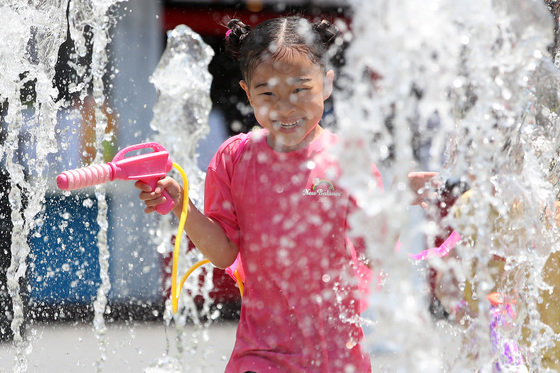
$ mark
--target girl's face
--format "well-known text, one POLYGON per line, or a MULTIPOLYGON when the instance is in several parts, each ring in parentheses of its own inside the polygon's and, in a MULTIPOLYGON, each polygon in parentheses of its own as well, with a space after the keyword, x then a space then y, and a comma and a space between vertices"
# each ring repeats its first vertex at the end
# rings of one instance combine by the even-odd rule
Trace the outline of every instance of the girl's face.
POLYGON ((246 93, 257 120, 261 126, 269 131, 268 144, 277 151, 288 152, 302 148, 312 141, 321 133, 322 129, 318 124, 323 115, 324 107, 324 101, 331 95, 334 73, 331 69, 325 74, 322 67, 314 63, 303 53, 291 50, 281 58, 274 60, 266 60, 257 65, 252 72, 250 82, 240 81, 241 86, 246 93))

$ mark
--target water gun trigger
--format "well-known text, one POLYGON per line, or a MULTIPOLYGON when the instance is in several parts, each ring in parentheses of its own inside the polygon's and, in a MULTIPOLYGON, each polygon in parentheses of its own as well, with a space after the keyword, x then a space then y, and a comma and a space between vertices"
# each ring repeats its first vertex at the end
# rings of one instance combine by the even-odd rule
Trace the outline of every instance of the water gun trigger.
MULTIPOLYGON (((159 214, 164 215, 170 212, 174 208, 175 203, 173 199, 165 189, 163 189, 162 194, 166 200, 162 203, 157 206, 156 210, 159 214)), ((154 191, 157 186, 159 179, 149 178, 151 179, 141 179, 139 180, 149 185, 154 191)))

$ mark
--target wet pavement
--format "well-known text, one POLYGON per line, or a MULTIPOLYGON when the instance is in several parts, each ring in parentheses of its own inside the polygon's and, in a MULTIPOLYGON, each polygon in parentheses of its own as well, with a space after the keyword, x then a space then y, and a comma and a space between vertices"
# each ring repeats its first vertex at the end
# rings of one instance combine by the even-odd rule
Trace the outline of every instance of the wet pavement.
MULTIPOLYGON (((97 364, 101 358, 100 346, 91 324, 56 323, 51 325, 45 324, 32 325, 27 328, 26 334, 31 343, 27 351, 27 372, 97 372, 97 364)), ((172 369, 156 369, 152 367, 165 355, 168 342, 163 322, 109 324, 105 335, 106 349, 106 359, 101 366, 101 372, 150 372, 176 372, 172 369)), ((234 343, 236 326, 236 322, 223 322, 212 326, 204 333, 192 325, 187 325, 184 336, 193 342, 184 344, 188 347, 183 354, 183 372, 223 372, 234 343)), ((0 372, 13 372, 15 349, 12 343, 0 343, 0 372)), ((169 356, 178 356, 175 340, 175 330, 172 326, 169 332, 170 340, 169 356)))
MULTIPOLYGON (((106 359, 102 362, 100 344, 93 329, 92 323, 38 323, 27 327, 26 336, 30 343, 26 356, 28 366, 26 372, 40 373, 95 372, 122 373, 126 372, 145 373, 219 373, 224 371, 235 341, 237 321, 221 321, 212 325, 206 329, 200 329, 188 323, 182 336, 185 340, 183 353, 178 353, 177 333, 173 326, 167 332, 162 321, 150 322, 125 322, 108 324, 104 340, 106 344, 106 359), (175 365, 168 363, 178 356, 182 356, 182 366, 178 369, 173 369, 175 365), (158 368, 156 363, 164 361, 169 364, 158 368)), ((372 357, 373 372, 392 372, 397 356, 382 344, 368 347, 372 357)), ((12 343, 0 343, 0 373, 14 372, 14 357, 16 351, 12 343)))

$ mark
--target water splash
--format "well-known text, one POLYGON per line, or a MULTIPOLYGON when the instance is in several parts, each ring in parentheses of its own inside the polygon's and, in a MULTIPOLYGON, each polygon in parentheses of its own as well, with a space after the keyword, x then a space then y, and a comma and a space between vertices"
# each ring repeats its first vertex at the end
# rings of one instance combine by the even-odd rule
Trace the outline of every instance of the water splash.
POLYGON ((11 326, 14 337, 15 353, 14 372, 24 372, 27 368, 27 360, 24 352, 31 347, 22 334, 25 312, 21 285, 27 269, 27 259, 30 249, 27 239, 30 231, 36 226, 35 216, 40 212, 47 185, 41 177, 48 166, 46 160, 48 154, 56 152, 55 131, 57 105, 52 99, 53 91, 52 82, 57 49, 62 40, 64 25, 64 8, 60 0, 52 1, 33 2, 23 5, 17 1, 9 1, 0 6, 0 32, 3 36, 4 41, 0 47, 0 59, 13 62, 4 66, 0 75, 0 97, 2 104, 8 110, 4 120, 7 125, 7 137, 4 144, 0 149, 0 161, 4 162, 10 178, 10 189, 9 200, 13 227, 11 241, 11 262, 7 272, 7 287, 12 300, 13 310, 11 326), (24 151, 20 146, 20 137, 27 137, 24 151))
POLYGON ((202 188, 204 175, 197 166, 197 157, 196 148, 200 139, 209 133, 208 117, 212 104, 209 94, 212 77, 208 70, 208 66, 214 54, 212 48, 204 42, 200 36, 185 25, 179 25, 173 30, 168 31, 167 38, 167 46, 156 69, 150 79, 156 88, 158 97, 153 109, 154 115, 150 127, 156 131, 155 139, 166 146, 175 161, 183 167, 189 176, 189 182, 192 187, 192 198, 198 204, 202 203, 202 188))
MULTIPOLYGON (((16 371, 26 371, 25 349, 30 350, 21 333, 24 317, 24 304, 20 294, 20 281, 25 273, 28 253, 27 237, 35 222, 34 217, 41 210, 47 184, 43 180, 47 155, 56 151, 54 127, 59 109, 63 108, 64 102, 52 100, 57 95, 52 86, 57 53, 67 30, 71 45, 69 66, 75 71, 75 78, 67 82, 69 93, 79 95, 79 101, 85 101, 91 86, 95 105, 95 163, 103 163, 103 142, 110 139, 112 133, 107 133, 107 120, 104 111, 107 103, 106 88, 103 83, 107 62, 106 50, 110 39, 109 32, 114 20, 110 15, 111 9, 118 1, 65 1, 22 4, 13 1, 1 6, 2 31, 8 42, 0 47, 2 59, 16 61, 1 72, 3 110, 7 112, 3 122, 9 124, 6 141, 2 142, 1 155, 11 178, 12 185, 9 198, 12 209, 11 221, 14 227, 12 241, 12 263, 8 271, 9 289, 14 305, 12 328, 16 335, 16 371), (34 84, 34 106, 27 107, 29 99, 25 97, 20 100, 20 91, 29 84, 34 84), (30 138, 26 142, 28 153, 19 148, 21 135, 25 130, 30 138), (92 59, 88 69, 81 59, 87 59, 88 49, 92 50, 92 59)), ((182 98, 185 102, 179 115, 184 123, 193 124, 183 142, 177 142, 177 134, 186 133, 179 128, 162 127, 159 141, 174 145, 175 159, 186 167, 190 175, 195 199, 201 203, 200 192, 203 176, 196 167, 196 144, 199 138, 208 132, 207 120, 210 107, 209 90, 211 78, 206 68, 214 52, 198 36, 190 31, 178 28, 170 39, 169 50, 177 49, 171 60, 172 70, 182 64, 184 74, 196 73, 191 64, 193 56, 204 69, 191 82, 182 98), (193 42, 184 44, 180 34, 193 42), (180 62, 180 53, 187 57, 180 62)), ((93 325, 99 344, 100 356, 96 364, 97 371, 101 371, 107 354, 105 336, 106 330, 104 314, 111 311, 107 308, 107 295, 111 287, 108 270, 109 265, 107 204, 105 191, 102 185, 96 189, 99 228, 97 239, 99 254, 101 284, 94 303, 95 312, 93 325)), ((169 113, 170 105, 155 116, 154 128, 158 127, 157 119, 166 123, 175 123, 176 118, 161 118, 169 113)), ((187 316, 198 317, 197 308, 191 298, 184 307, 191 312, 183 314, 183 325, 187 316)), ((212 281, 211 276, 206 276, 206 284, 200 292, 207 300, 212 281)), ((162 68, 154 74, 154 83, 166 84, 162 68)), ((209 313, 209 303, 205 303, 202 313, 209 313)), ((170 104, 162 93, 163 105, 170 104)), ((202 331, 198 339, 208 339, 202 331)), ((178 92, 172 90, 168 99, 178 92)), ((204 322, 196 318, 200 327, 204 322)), ((167 92, 166 86, 160 92, 167 92)))
MULTIPOLYGON (((72 18, 72 26, 80 37, 76 38, 76 49, 79 53, 85 53, 86 48, 85 39, 81 37, 85 34, 86 27, 93 28, 92 45, 91 75, 95 108, 95 146, 96 152, 94 164, 102 164, 104 160, 104 141, 110 141, 113 134, 111 132, 107 133, 107 118, 102 108, 107 104, 106 91, 103 80, 108 62, 107 47, 110 40, 109 31, 113 21, 109 16, 110 8, 122 0, 106 0, 104 1, 95 1, 77 2, 71 10, 72 18)), ((109 275, 109 259, 110 255, 107 238, 108 222, 108 206, 106 198, 106 188, 105 184, 95 186, 95 192, 98 207, 97 222, 99 226, 97 237, 97 244, 99 252, 100 276, 101 281, 94 304, 94 318, 93 325, 98 341, 100 356, 96 363, 96 370, 100 372, 107 357, 107 343, 105 335, 107 331, 104 315, 110 311, 107 307, 107 297, 111 287, 109 275)))
MULTIPOLYGON (((79 93, 82 99, 87 93, 87 87, 90 82, 93 87, 93 97, 98 105, 96 110, 98 150, 102 149, 101 143, 105 138, 106 121, 100 109, 106 100, 102 81, 107 61, 106 49, 108 41, 108 31, 111 24, 107 12, 116 1, 82 1, 52 0, 48 1, 34 1, 23 4, 17 1, 9 1, 1 6, 3 42, 0 53, 3 61, 14 61, 7 65, 1 74, 2 99, 9 107, 5 121, 8 125, 7 138, 1 150, 11 179, 10 203, 12 211, 11 219, 14 225, 12 239, 12 261, 7 273, 8 286, 14 307, 12 326, 17 349, 15 371, 26 371, 26 364, 23 350, 26 343, 21 333, 24 316, 24 304, 21 298, 20 282, 26 271, 26 262, 29 251, 27 240, 30 232, 36 224, 35 217, 41 210, 48 183, 43 179, 48 168, 47 155, 56 151, 55 127, 59 110, 65 103, 61 100, 55 100, 57 93, 53 86, 58 50, 64 40, 66 29, 75 39, 77 56, 71 55, 71 59, 86 55, 88 45, 85 35, 93 27, 93 55, 90 74, 84 66, 73 65, 83 82, 78 86, 69 87, 72 93, 79 93), (21 150, 21 138, 25 137, 25 148, 21 150)), ((100 255, 102 284, 94 307, 96 311, 95 329, 102 335, 98 313, 102 317, 106 301, 106 295, 110 288, 108 281, 107 210, 104 190, 98 190, 96 194, 99 202, 98 217, 100 228, 98 239, 100 255)), ((97 161, 102 160, 102 151, 98 151, 97 161)), ((103 341, 100 345, 103 360, 103 341)))
MULTIPOLYGON (((203 205, 203 191, 204 173, 198 168, 196 148, 199 140, 209 133, 208 119, 211 107, 210 88, 212 77, 208 71, 208 66, 214 54, 213 50, 204 42, 200 36, 185 25, 180 25, 167 33, 167 45, 158 65, 150 79, 157 90, 157 99, 153 110, 154 116, 151 122, 151 128, 156 131, 154 140, 164 145, 169 151, 174 162, 182 166, 189 177, 189 196, 198 207, 203 205)), ((153 364, 150 369, 175 369, 182 359, 185 352, 193 355, 202 353, 198 347, 201 342, 208 340, 207 328, 213 320, 209 315, 211 302, 209 295, 212 285, 212 270, 206 270, 203 287, 198 286, 198 276, 194 275, 185 283, 183 295, 179 300, 179 308, 181 312, 173 316, 167 301, 164 316, 167 327, 173 317, 175 323, 177 358, 169 357, 169 349, 164 357, 153 364), (194 322, 195 332, 187 336, 185 327, 188 320, 194 322), (194 299, 202 295, 203 302, 202 309, 198 309, 194 299)), ((175 234, 176 224, 169 215, 161 218, 157 235, 159 253, 170 255, 169 237, 175 234)), ((192 264, 201 259, 201 255, 196 249, 180 258, 179 273, 184 273, 192 264)), ((187 362, 184 370, 197 371, 205 368, 200 366, 190 366, 187 362)), ((187 252, 186 238, 181 253, 187 252)))
POLYGON ((350 83, 337 98, 337 110, 345 146, 352 146, 360 152, 339 152, 345 166, 344 183, 356 196, 363 210, 351 221, 356 230, 367 237, 370 256, 376 266, 389 274, 384 290, 372 296, 375 326, 371 338, 374 342, 392 346, 396 371, 480 370, 489 372, 497 357, 490 353, 488 302, 483 301, 494 286, 506 294, 516 293, 524 309, 512 337, 522 346, 521 330, 524 324, 531 330, 526 356, 531 368, 538 370, 543 337, 536 332, 542 327, 537 310, 542 269, 548 255, 559 247, 551 219, 544 216, 545 207, 552 208, 555 196, 548 168, 558 146, 555 108, 544 109, 538 81, 541 75, 551 77, 546 48, 551 39, 551 16, 543 2, 527 1, 467 2, 439 1, 394 3, 386 1, 351 1, 356 12, 352 27, 354 37, 348 51, 346 78, 350 83), (443 233, 437 227, 448 224, 469 236, 457 250, 462 260, 444 262, 434 259, 430 264, 443 272, 455 271, 457 277, 472 285, 475 312, 479 313, 469 328, 453 337, 457 350, 451 353, 445 347, 451 334, 441 332, 426 311, 427 290, 413 273, 418 273, 403 251, 395 252, 393 237, 399 233, 403 247, 413 247, 411 231, 401 229, 408 224, 407 205, 414 199, 407 188, 407 172, 427 168, 439 170, 441 179, 457 175, 466 178, 476 196, 468 213, 452 214, 443 222, 428 220, 421 228, 430 238, 443 233), (384 194, 372 186, 371 177, 362 173, 371 160, 395 171, 395 187, 384 194), (493 275, 491 263, 495 254, 506 257, 508 265, 500 278, 493 275), (418 159, 411 145, 422 144, 430 159, 418 159), (360 84, 374 72, 382 77, 368 84, 360 84))

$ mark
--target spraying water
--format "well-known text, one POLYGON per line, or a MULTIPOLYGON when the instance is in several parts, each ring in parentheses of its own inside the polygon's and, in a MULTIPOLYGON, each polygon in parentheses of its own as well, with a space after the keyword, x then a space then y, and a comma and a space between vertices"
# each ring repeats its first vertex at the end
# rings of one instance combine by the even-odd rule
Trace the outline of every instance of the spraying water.
MULTIPOLYGON (((181 25, 168 32, 167 46, 151 79, 157 90, 158 97, 154 107, 154 116, 150 126, 156 131, 155 140, 163 144, 169 144, 169 151, 175 162, 181 165, 189 176, 190 198, 200 207, 203 202, 203 189, 204 173, 198 169, 196 148, 199 140, 209 132, 208 119, 211 107, 210 94, 211 76, 207 68, 214 54, 213 50, 202 40, 200 36, 185 25, 181 25)), ((212 270, 206 271, 205 284, 199 288, 197 276, 192 276, 185 286, 191 294, 180 298, 181 313, 174 317, 176 333, 177 358, 169 357, 169 352, 153 364, 152 369, 176 369, 181 366, 181 359, 186 347, 189 354, 201 354, 198 343, 208 341, 207 328, 215 317, 211 317, 209 292, 212 288, 212 270), (196 327, 196 332, 188 335, 184 334, 187 320, 193 321, 196 327), (203 301, 202 310, 198 310, 194 300, 196 295, 202 295, 203 301)), ((158 241, 158 251, 169 254, 169 237, 173 235, 174 225, 170 215, 161 219, 157 236, 158 241)), ((181 257, 180 268, 182 274, 195 262, 201 259, 200 253, 194 249, 185 257, 181 257)), ((168 300, 164 316, 167 326, 171 320, 171 307, 168 300)), ((205 370, 200 366, 189 366, 187 357, 187 365, 183 368, 192 371, 205 370)), ((188 252, 185 244, 181 252, 188 252)))
MULTIPOLYGON (((70 87, 71 92, 82 92, 81 97, 85 96, 89 78, 93 87, 93 98, 97 104, 96 117, 97 159, 103 158, 101 143, 104 139, 106 122, 99 108, 105 103, 104 90, 102 79, 107 61, 106 48, 108 40, 109 19, 106 13, 115 1, 73 1, 51 0, 23 4, 17 1, 9 1, 0 6, 2 17, 0 31, 4 40, 0 52, 3 61, 13 61, 4 67, 0 79, 2 105, 8 109, 4 121, 7 125, 7 137, 1 148, 0 156, 8 172, 11 181, 9 198, 12 214, 11 263, 7 273, 9 291, 13 304, 12 328, 16 349, 14 371, 26 371, 25 347, 29 352, 31 347, 21 334, 24 317, 24 303, 21 297, 20 283, 27 269, 26 263, 29 252, 28 237, 32 229, 43 221, 36 217, 40 211, 48 185, 43 178, 48 169, 47 154, 56 152, 55 129, 58 111, 64 103, 53 99, 58 96, 53 84, 59 46, 63 43, 66 29, 74 38, 76 55, 84 56, 87 50, 86 27, 94 27, 92 68, 90 78, 85 77, 85 68, 76 66, 76 73, 85 79, 81 85, 70 87), (23 150, 20 138, 26 138, 23 150)), ((100 228, 98 235, 102 282, 95 305, 96 315, 95 329, 100 337, 101 362, 104 358, 104 345, 102 336, 104 329, 102 317, 105 309, 106 295, 110 287, 107 272, 107 206, 103 189, 95 192, 99 202, 98 217, 100 228)))
POLYGON ((29 347, 22 335, 22 330, 24 319, 24 305, 21 284, 27 269, 27 257, 29 253, 28 234, 40 221, 34 219, 41 209, 47 185, 42 178, 46 165, 47 155, 56 151, 54 131, 58 106, 51 98, 53 91, 51 83, 54 76, 54 66, 57 49, 62 40, 64 19, 64 8, 60 1, 35 2, 23 7, 19 1, 9 1, 0 6, 1 21, 0 32, 4 40, 0 48, 0 58, 4 61, 16 61, 3 68, 0 74, 0 100, 7 111, 4 120, 7 126, 7 137, 0 150, 0 163, 4 164, 10 178, 9 202, 13 227, 10 248, 11 262, 7 272, 7 287, 12 300, 12 315, 11 326, 16 349, 15 353, 14 372, 26 371, 27 365, 25 349, 29 347), (28 136, 25 150, 20 148, 19 136, 28 136), (21 98, 21 92, 26 92, 29 96, 21 98), (34 97, 29 94, 34 91, 34 97))
MULTIPOLYGON (((2 77, 3 111, 8 110, 4 121, 8 124, 6 140, 2 144, 2 157, 12 180, 10 203, 13 212, 11 218, 14 227, 12 237, 12 263, 8 272, 8 286, 14 305, 12 329, 16 336, 16 371, 26 371, 25 353, 29 353, 31 347, 20 332, 24 318, 24 303, 20 296, 20 280, 26 270, 26 262, 29 251, 26 240, 35 223, 34 217, 41 209, 47 185, 40 177, 45 169, 44 163, 47 153, 57 151, 54 137, 57 112, 66 103, 52 100, 58 95, 51 85, 54 75, 54 64, 59 46, 66 36, 71 46, 69 64, 74 75, 72 80, 65 82, 69 91, 84 102, 90 93, 94 103, 95 140, 93 164, 103 163, 104 143, 113 137, 107 130, 107 100, 104 79, 108 59, 106 51, 110 39, 109 32, 114 21, 109 13, 116 1, 79 1, 63 2, 47 2, 38 7, 9 4, 3 8, 6 20, 25 18, 29 24, 5 21, 3 33, 10 43, 2 50, 3 60, 15 60, 20 62, 8 66, 2 77), (25 84, 36 83, 36 112, 26 111, 21 103, 19 91, 25 84), (30 127, 32 139, 26 146, 34 150, 24 155, 18 148, 20 133, 30 127), (21 193, 38 190, 28 201, 21 193), (87 67, 81 64, 87 58, 90 48, 92 58, 87 67), (50 20, 52 29, 41 29, 50 20), (56 10, 58 24, 51 22, 56 10)), ((171 144, 178 162, 185 165, 190 177, 193 198, 198 204, 203 202, 199 193, 204 175, 196 167, 196 145, 199 138, 208 132, 207 120, 210 109, 209 89, 211 78, 206 68, 214 52, 195 34, 187 28, 179 28, 170 34, 168 50, 164 55, 159 69, 154 73, 153 82, 160 91, 160 99, 155 109, 153 128, 158 131, 158 141, 171 144), (174 82, 177 74, 188 74, 187 86, 174 82), (180 123, 191 123, 191 129, 185 132, 180 123), (179 108, 178 113, 168 109, 173 107, 179 108), (198 64, 199 69, 191 69, 198 64)), ((104 185, 96 186, 99 263, 101 281, 94 304, 94 330, 98 340, 100 355, 95 366, 100 372, 107 357, 105 314, 110 311, 107 307, 107 296, 111 287, 109 278, 108 207, 104 185)), ((192 317, 201 327, 211 321, 209 295, 212 282, 212 276, 207 274, 205 285, 200 291, 206 301, 200 314, 209 321, 203 322, 192 298, 185 299, 184 312, 176 319, 179 356, 192 340, 182 341, 187 317, 192 317)), ((160 235, 167 245, 173 225, 163 222, 166 234, 160 235)), ((209 338, 200 331, 198 339, 203 340, 209 338)))
MULTIPOLYGON (((92 51, 89 74, 84 66, 74 65, 77 74, 83 82, 71 89, 80 92, 79 96, 83 101, 90 85, 94 108, 93 113, 95 138, 93 146, 95 152, 94 163, 101 163, 104 159, 104 143, 111 140, 113 133, 107 131, 107 101, 104 79, 108 62, 107 47, 110 40, 109 31, 114 21, 109 14, 111 8, 121 0, 101 0, 97 1, 68 1, 68 32, 73 41, 74 53, 73 59, 87 55, 89 45, 92 51)), ((93 326, 99 343, 100 357, 96 365, 97 371, 101 371, 106 355, 106 342, 105 338, 106 328, 104 319, 107 303, 107 296, 111 287, 109 277, 109 252, 107 236, 108 226, 108 204, 106 198, 106 190, 104 185, 98 185, 95 189, 95 194, 97 201, 97 221, 99 228, 97 235, 98 256, 100 271, 99 275, 101 280, 93 306, 94 310, 94 319, 93 326)), ((73 81, 70 85, 77 85, 73 81)))
MULTIPOLYGON (((108 13, 111 6, 115 5, 119 0, 111 0, 107 1, 97 1, 82 3, 78 3, 76 7, 70 10, 77 13, 74 26, 80 31, 80 35, 83 35, 85 25, 92 27, 94 31, 92 41, 93 48, 91 66, 91 71, 93 91, 93 99, 95 103, 95 148, 96 152, 94 163, 97 164, 103 162, 103 141, 110 140, 112 133, 107 134, 107 118, 101 108, 106 104, 105 89, 103 79, 108 60, 106 49, 109 42, 109 30, 111 23, 108 13)), ((107 240, 108 218, 108 208, 105 185, 101 184, 96 186, 95 190, 98 206, 97 220, 99 227, 97 242, 99 253, 100 275, 101 281, 94 304, 94 329, 99 342, 100 357, 96 364, 97 371, 100 372, 106 359, 106 342, 105 338, 106 328, 104 319, 107 303, 107 296, 111 287, 109 276, 109 250, 107 240)), ((78 50, 84 46, 78 43, 78 50)))
POLYGON ((353 39, 348 51, 346 76, 350 83, 339 96, 336 107, 345 144, 361 151, 338 153, 344 161, 345 185, 355 193, 363 210, 352 219, 357 231, 366 236, 370 255, 375 266, 388 273, 384 289, 372 296, 374 325, 370 340, 392 347, 391 371, 492 371, 502 352, 491 349, 489 326, 490 310, 486 297, 493 288, 516 299, 519 314, 514 325, 502 331, 522 346, 528 371, 538 371, 546 343, 554 333, 540 321, 537 306, 546 285, 540 276, 548 255, 558 249, 557 233, 550 216, 555 198, 553 175, 549 168, 558 148, 556 105, 550 106, 550 95, 556 96, 555 88, 541 89, 542 78, 557 81, 557 74, 546 57, 552 29, 550 13, 541 1, 452 2, 442 1, 395 3, 380 1, 354 1, 353 39), (467 234, 456 250, 461 260, 432 259, 430 264, 440 271, 452 273, 458 284, 446 283, 449 293, 456 292, 447 305, 457 306, 465 286, 471 287, 473 306, 477 316, 464 325, 445 333, 428 315, 426 304, 427 290, 414 274, 419 268, 407 256, 406 250, 395 252, 393 237, 400 233, 402 247, 413 247, 411 231, 401 231, 407 224, 407 206, 413 199, 406 184, 406 172, 421 169, 411 147, 412 143, 425 144, 423 151, 429 156, 428 168, 441 171, 440 179, 458 175, 469 183, 474 196, 458 213, 450 214, 444 222, 428 219, 420 227, 429 238, 443 233, 438 229, 448 224, 467 234), (392 190, 385 193, 371 187, 371 177, 361 171, 373 160, 379 165, 389 164, 396 177, 392 190), (505 258, 505 266, 497 276, 491 261, 496 257, 505 258), (373 73, 380 75, 381 79, 364 84, 358 84, 373 73), (448 349, 451 342, 457 349, 448 349))

